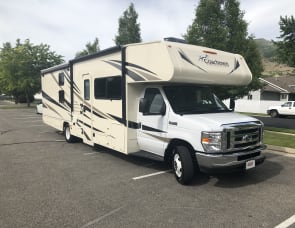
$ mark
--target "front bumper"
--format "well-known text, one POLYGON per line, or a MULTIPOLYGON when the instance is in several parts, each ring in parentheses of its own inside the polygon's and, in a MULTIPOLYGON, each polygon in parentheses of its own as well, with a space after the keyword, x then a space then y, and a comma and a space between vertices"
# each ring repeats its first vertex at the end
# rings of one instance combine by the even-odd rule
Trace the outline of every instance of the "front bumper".
POLYGON ((208 173, 217 172, 231 172, 235 171, 244 170, 246 169, 246 162, 251 160, 255 160, 255 166, 260 164, 264 162, 265 158, 265 156, 261 154, 262 150, 266 149, 266 145, 264 145, 250 151, 236 152, 229 154, 212 154, 196 152, 195 154, 200 170, 208 173))

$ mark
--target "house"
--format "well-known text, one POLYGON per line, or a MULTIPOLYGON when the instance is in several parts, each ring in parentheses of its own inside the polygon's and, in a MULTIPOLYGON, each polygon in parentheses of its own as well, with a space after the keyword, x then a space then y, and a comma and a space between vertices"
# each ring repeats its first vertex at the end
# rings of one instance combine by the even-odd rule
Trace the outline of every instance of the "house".
MULTIPOLYGON (((259 90, 250 92, 249 95, 245 96, 242 98, 236 100, 235 111, 242 112, 262 113, 266 113, 267 108, 270 106, 283 104, 286 101, 295 100, 295 76, 279 76, 274 77, 260 78, 261 81, 265 86, 259 90)), ((230 100, 226 100, 225 103, 228 104, 230 100)))
POLYGON ((260 79, 262 83, 266 84, 265 85, 260 91, 260 100, 284 101, 286 101, 295 100, 295 77, 293 76, 284 76, 282 77, 272 77, 261 79, 263 78, 260 79))

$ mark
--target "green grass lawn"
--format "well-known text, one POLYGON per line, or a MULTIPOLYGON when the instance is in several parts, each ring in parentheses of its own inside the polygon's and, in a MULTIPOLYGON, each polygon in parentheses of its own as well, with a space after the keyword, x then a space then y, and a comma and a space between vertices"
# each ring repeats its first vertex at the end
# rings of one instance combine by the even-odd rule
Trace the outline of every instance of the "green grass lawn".
MULTIPOLYGON (((278 146, 282 147, 295 148, 295 135, 287 135, 281 134, 277 132, 273 131, 264 131, 264 138, 263 142, 266 144, 278 146)), ((295 130, 286 129, 282 129, 284 130, 280 132, 293 133, 294 133, 295 131, 295 130), (294 132, 289 132, 290 131, 294 131, 294 132), (288 132, 286 132, 287 130, 288 132)))
POLYGON ((282 128, 268 127, 267 128, 265 125, 264 130, 278 132, 288 133, 295 134, 295 129, 288 129, 282 128))

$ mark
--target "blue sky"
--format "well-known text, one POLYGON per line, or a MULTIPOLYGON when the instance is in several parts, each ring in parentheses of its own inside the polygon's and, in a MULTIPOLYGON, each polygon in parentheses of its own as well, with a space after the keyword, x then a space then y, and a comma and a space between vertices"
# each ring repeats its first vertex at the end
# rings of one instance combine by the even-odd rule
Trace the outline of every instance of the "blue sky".
MULTIPOLYGON (((87 42, 93 41, 95 37, 99 37, 101 50, 102 49, 114 46, 114 38, 117 32, 118 26, 118 19, 129 5, 131 1, 127 0, 18 0, 0 1, 0 44, 7 42, 15 43, 16 38, 23 40, 29 38, 34 44, 45 43, 50 45, 51 49, 64 56, 66 60, 72 59, 78 51, 82 50, 87 42)), ((159 40, 169 36, 180 37, 186 32, 187 28, 193 21, 195 9, 198 4, 199 0, 134 0, 135 8, 139 15, 139 21, 141 28, 141 34, 143 41, 148 41, 159 40)), ((279 26, 278 24, 280 15, 294 15, 295 9, 295 5, 294 0, 241 0, 241 10, 245 11, 244 19, 249 23, 248 30, 250 34, 254 34, 256 38, 276 39, 279 35, 279 26)))

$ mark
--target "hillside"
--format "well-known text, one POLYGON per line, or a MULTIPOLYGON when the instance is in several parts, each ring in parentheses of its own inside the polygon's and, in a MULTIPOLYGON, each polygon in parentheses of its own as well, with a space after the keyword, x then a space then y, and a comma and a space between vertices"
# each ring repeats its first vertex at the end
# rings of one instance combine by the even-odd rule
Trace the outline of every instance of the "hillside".
POLYGON ((275 55, 276 49, 275 45, 271 41, 264 39, 255 39, 255 42, 262 57, 269 59, 274 59, 275 55))
POLYGON ((287 66, 286 64, 282 64, 275 61, 275 57, 276 49, 275 45, 271 41, 264 39, 255 39, 258 49, 262 57, 262 60, 264 69, 263 76, 292 76, 290 75, 295 76, 295 68, 287 66))
POLYGON ((289 66, 285 64, 281 64, 277 62, 269 60, 270 59, 264 58, 262 60, 264 69, 263 76, 295 76, 295 68, 289 66))

